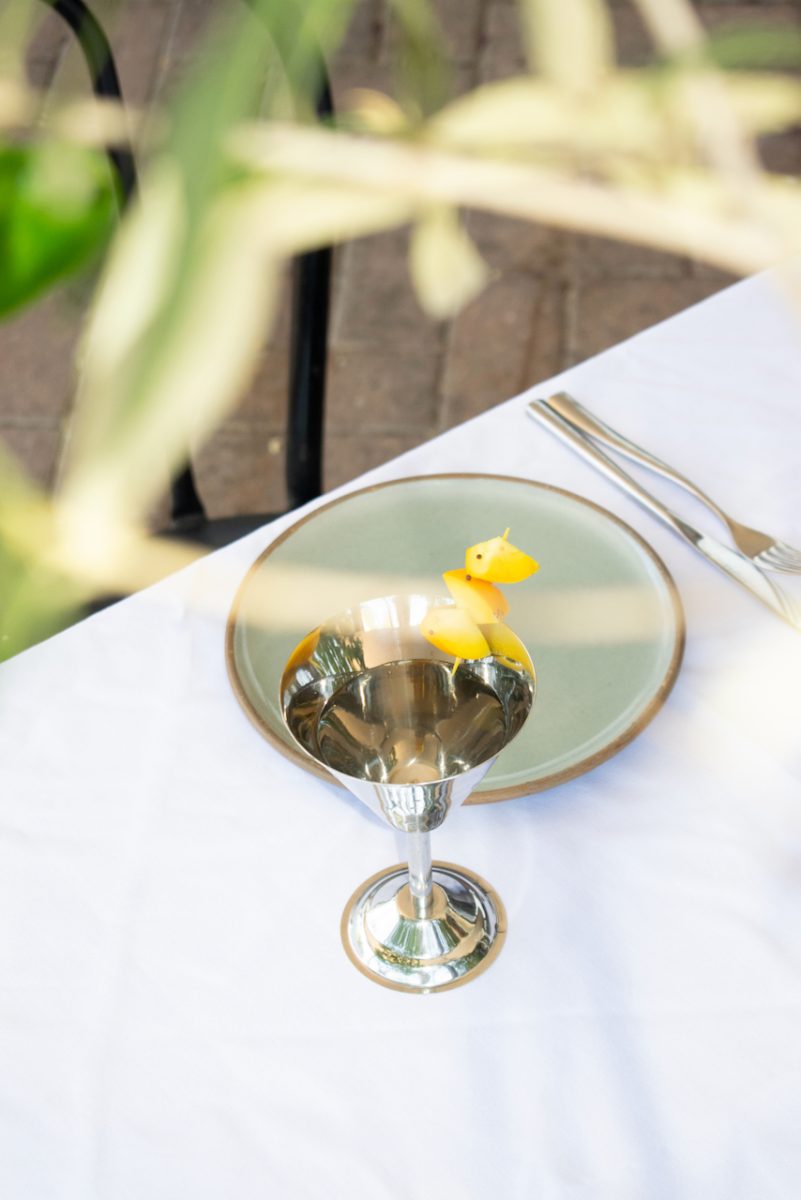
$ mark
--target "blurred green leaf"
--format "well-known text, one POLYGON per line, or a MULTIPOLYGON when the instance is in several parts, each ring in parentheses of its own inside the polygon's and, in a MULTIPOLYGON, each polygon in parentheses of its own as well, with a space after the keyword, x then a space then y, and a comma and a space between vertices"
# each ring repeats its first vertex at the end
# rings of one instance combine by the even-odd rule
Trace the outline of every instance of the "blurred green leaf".
POLYGON ((415 225, 412 236, 410 262, 412 279, 420 304, 429 315, 437 320, 451 317, 478 294, 486 284, 489 272, 474 244, 465 231, 454 209, 438 207, 431 210, 415 225))
POLYGON ((0 441, 0 661, 9 658, 69 624, 82 599, 78 586, 67 576, 44 565, 40 558, 53 537, 52 512, 40 492, 27 478, 16 460, 0 441))
POLYGON ((7 659, 67 627, 79 613, 81 606, 72 583, 67 577, 48 570, 35 561, 23 556, 15 555, 11 548, 0 539, 0 662, 7 659))
POLYGON ((0 317, 29 302, 54 282, 76 271, 100 251, 110 234, 116 213, 116 193, 104 154, 62 143, 0 145, 0 317))
POLYGON ((354 9, 361 0, 249 0, 256 15, 265 24, 298 105, 300 116, 313 117, 314 104, 325 69, 325 64, 343 38, 354 9))
POLYGON ((629 73, 612 78, 597 90, 590 106, 581 95, 569 94, 553 83, 529 76, 508 79, 486 85, 456 100, 429 122, 428 132, 438 143, 451 147, 500 154, 541 150, 556 151, 563 155, 588 150, 646 151, 651 155, 664 153, 665 109, 660 100, 660 92, 649 73, 629 73))
POLYGON ((261 214, 253 206, 247 184, 231 184, 203 209, 203 220, 191 230, 191 254, 186 254, 187 209, 180 179, 171 162, 151 182, 115 245, 87 330, 64 492, 73 503, 77 494, 91 510, 105 512, 111 522, 142 511, 160 490, 162 480, 188 450, 190 439, 204 437, 243 390, 269 327, 280 272, 265 250, 260 232, 261 214))
POLYGON ((0 75, 5 80, 12 80, 23 84, 26 79, 25 55, 37 21, 41 20, 44 11, 40 5, 31 0, 4 0, 0 7, 0 75))
POLYGON ((338 123, 340 128, 346 128, 352 131, 391 136, 400 136, 408 131, 408 121, 405 113, 396 100, 382 92, 366 88, 355 88, 348 91, 345 97, 348 107, 343 114, 341 105, 338 114, 338 123))
MULTIPOLYGON (((430 206, 470 207, 633 242, 661 246, 680 254, 688 254, 735 272, 750 273, 798 251, 801 241, 801 197, 796 183, 756 172, 745 205, 725 177, 688 155, 677 138, 677 151, 667 158, 610 154, 599 158, 592 173, 577 169, 569 154, 505 155, 491 147, 455 149, 431 135, 428 125, 419 140, 370 138, 326 130, 299 127, 264 131, 248 160, 265 172, 292 177, 299 186, 305 179, 313 194, 323 181, 402 201, 419 214, 430 206), (694 180, 693 186, 674 191, 674 180, 694 180)), ((686 120, 686 104, 676 121, 686 120)), ((285 234, 292 218, 287 212, 285 234)))
POLYGON ((287 117, 284 108, 285 86, 289 88, 294 104, 294 117, 306 120, 312 118, 327 54, 337 45, 357 0, 251 0, 230 12, 226 21, 212 28, 212 36, 201 50, 186 83, 175 100, 172 117, 172 131, 166 150, 180 165, 185 181, 191 210, 224 181, 228 170, 223 152, 224 135, 236 123, 257 115, 265 86, 277 74, 281 76, 278 87, 268 87, 268 93, 280 96, 280 117, 287 117))
POLYGON ((424 0, 389 0, 397 32, 396 77, 399 100, 411 121, 418 121, 438 111, 451 96, 451 73, 441 28, 431 6, 424 0))
POLYGON ((240 6, 212 36, 175 104, 170 136, 143 181, 141 202, 128 216, 110 257, 87 334, 64 488, 71 501, 77 496, 113 517, 141 511, 160 490, 163 476, 187 458, 190 443, 202 440, 243 392, 272 320, 280 270, 260 192, 227 153, 229 130, 257 114, 267 69, 279 67, 292 87, 301 118, 311 113, 323 57, 340 36, 354 0, 251 0, 252 12, 240 6))
POLYGON ((801 119, 801 79, 783 76, 750 72, 725 77, 724 86, 729 94, 733 110, 744 132, 752 134, 770 133, 798 124, 801 119))
POLYGON ((520 0, 521 16, 530 65, 538 70, 543 77, 565 89, 581 93, 590 93, 614 68, 614 39, 610 15, 603 0, 520 0))
MULTIPOLYGON (((679 94, 683 81, 682 72, 647 69, 619 72, 598 88, 589 106, 581 96, 566 95, 555 85, 528 76, 491 83, 453 102, 427 124, 428 137, 440 145, 501 155, 543 152, 563 159, 572 156, 622 154, 666 162, 694 146, 695 126, 679 94)), ((770 133, 797 123, 801 117, 801 80, 761 73, 736 74, 721 81, 736 116, 747 133, 770 133)))
MULTIPOLYGON (((368 186, 319 180, 310 185, 302 179, 285 178, 268 173, 264 176, 254 175, 248 187, 253 206, 258 209, 259 244, 267 245, 275 256, 286 257, 392 228, 407 223, 421 207, 407 196, 378 191, 368 186)), ((240 143, 243 156, 248 153, 249 139, 244 134, 240 143)))
POLYGON ((793 26, 769 29, 756 26, 740 26, 734 29, 722 29, 709 34, 704 49, 705 56, 718 66, 725 69, 765 69, 798 68, 801 64, 801 29, 793 26))

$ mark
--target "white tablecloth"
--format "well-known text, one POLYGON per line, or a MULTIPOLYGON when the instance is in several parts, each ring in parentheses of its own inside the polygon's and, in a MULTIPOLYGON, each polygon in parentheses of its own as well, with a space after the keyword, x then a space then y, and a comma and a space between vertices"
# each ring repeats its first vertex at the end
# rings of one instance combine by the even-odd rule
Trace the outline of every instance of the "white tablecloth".
MULTIPOLYGON (((572 489, 617 513, 652 542, 677 580, 688 618, 684 668, 664 710, 634 743, 599 769, 549 792, 507 803, 461 809, 434 836, 434 854, 466 865, 493 882, 508 907, 508 941, 493 967, 466 988, 422 998, 386 991, 356 972, 341 949, 337 921, 355 885, 397 857, 391 832, 356 803, 286 762, 251 727, 230 692, 223 659, 224 612, 243 573, 286 520, 20 656, 0 669, 0 1196, 5 1200, 371 1200, 598 1198, 613 1200, 798 1200, 801 1180, 801 639, 525 416, 519 397, 370 474, 371 480, 438 471, 475 470, 531 477, 572 489)), ((745 282, 536 389, 564 388, 707 487, 726 507, 801 546, 801 328, 769 277, 745 282)))

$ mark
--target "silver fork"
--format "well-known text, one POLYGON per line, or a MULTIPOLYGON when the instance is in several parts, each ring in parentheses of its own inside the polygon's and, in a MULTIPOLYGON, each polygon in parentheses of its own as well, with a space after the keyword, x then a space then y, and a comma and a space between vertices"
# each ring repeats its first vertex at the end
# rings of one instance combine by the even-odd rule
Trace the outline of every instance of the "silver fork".
POLYGON ((596 441, 615 449, 631 460, 650 469, 674 483, 681 486, 708 507, 729 529, 731 536, 741 553, 764 569, 792 574, 801 573, 801 552, 784 542, 736 521, 693 482, 652 454, 632 442, 593 415, 577 401, 565 393, 559 393, 549 398, 549 405, 574 426, 596 441))
POLYGON ((556 411, 548 400, 535 399, 528 404, 528 413, 548 428, 698 551, 705 558, 732 578, 796 629, 801 631, 801 606, 783 592, 755 562, 735 549, 697 530, 625 472, 597 443, 556 411))

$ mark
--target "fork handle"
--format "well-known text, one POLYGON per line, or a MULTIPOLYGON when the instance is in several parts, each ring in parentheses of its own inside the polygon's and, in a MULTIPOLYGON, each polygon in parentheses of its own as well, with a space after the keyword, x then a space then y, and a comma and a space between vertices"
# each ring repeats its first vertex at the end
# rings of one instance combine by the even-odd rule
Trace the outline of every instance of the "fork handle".
POLYGON ((678 515, 645 489, 601 450, 590 438, 557 412, 553 401, 538 398, 531 401, 528 406, 529 415, 537 419, 578 453, 590 461, 605 475, 620 486, 661 521, 693 545, 697 543, 697 534, 678 515))
POLYGON ((692 481, 654 455, 631 441, 592 414, 577 401, 563 391, 552 396, 548 400, 549 407, 583 433, 601 444, 616 450, 630 460, 651 470, 683 488, 707 506, 722 520, 727 523, 725 515, 716 503, 692 481))

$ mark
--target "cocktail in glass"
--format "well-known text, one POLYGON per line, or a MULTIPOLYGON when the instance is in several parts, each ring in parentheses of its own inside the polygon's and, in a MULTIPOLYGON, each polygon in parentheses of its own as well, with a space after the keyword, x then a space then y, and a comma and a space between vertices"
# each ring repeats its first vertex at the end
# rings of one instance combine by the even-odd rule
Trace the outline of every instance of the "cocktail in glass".
POLYGON ((506 929, 502 903, 488 885, 471 871, 431 859, 430 834, 443 823, 451 808, 463 802, 529 717, 536 685, 528 665, 498 655, 458 663, 426 641, 419 629, 429 608, 453 602, 417 594, 369 600, 328 621, 305 638, 289 658, 280 685, 281 708, 286 725, 298 744, 395 830, 405 835, 408 863, 384 870, 361 885, 348 902, 342 920, 343 944, 354 963, 372 979, 405 991, 428 992, 458 985, 488 965, 500 949, 506 929))

